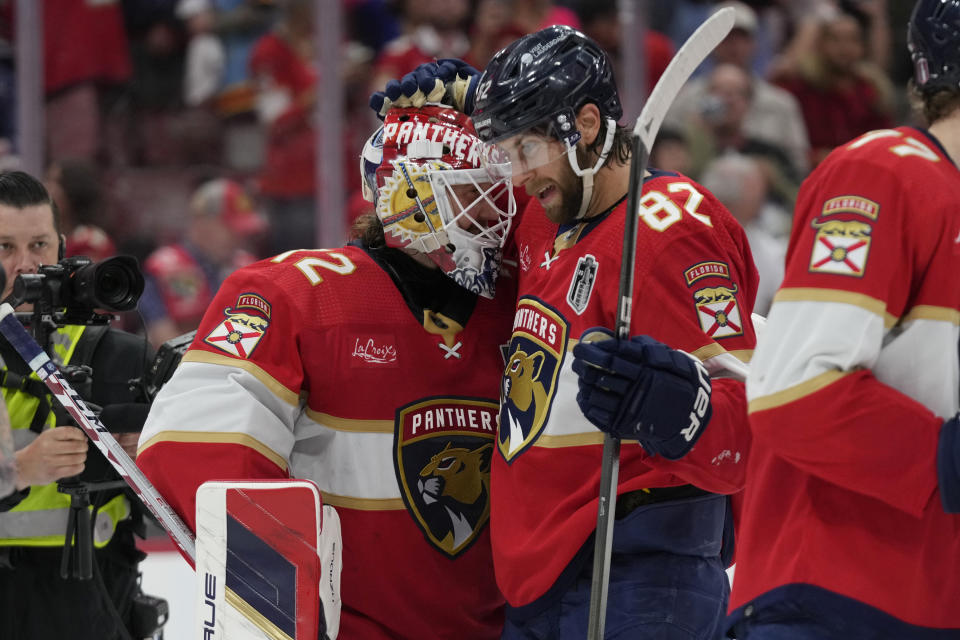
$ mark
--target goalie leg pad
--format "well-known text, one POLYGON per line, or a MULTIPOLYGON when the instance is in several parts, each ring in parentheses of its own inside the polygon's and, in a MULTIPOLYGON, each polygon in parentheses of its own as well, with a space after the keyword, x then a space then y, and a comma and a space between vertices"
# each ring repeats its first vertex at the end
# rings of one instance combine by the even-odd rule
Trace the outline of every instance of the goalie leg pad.
POLYGON ((335 639, 339 630, 342 551, 339 516, 332 507, 322 506, 319 491, 311 481, 282 481, 207 482, 197 491, 197 578, 199 583, 196 621, 197 637, 206 640, 225 638, 243 640, 289 637, 295 640, 335 639))

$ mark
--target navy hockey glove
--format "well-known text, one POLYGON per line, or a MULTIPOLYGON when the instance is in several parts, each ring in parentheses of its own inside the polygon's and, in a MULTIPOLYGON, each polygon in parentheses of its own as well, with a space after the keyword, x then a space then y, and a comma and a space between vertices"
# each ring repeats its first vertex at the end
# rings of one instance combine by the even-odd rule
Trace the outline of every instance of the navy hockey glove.
POLYGON ((584 332, 574 350, 573 370, 579 377, 579 392, 576 399, 586 418, 601 430, 620 438, 637 439, 646 450, 672 460, 681 458, 692 448, 710 419, 712 412, 710 400, 711 384, 707 370, 695 358, 644 335, 625 340, 616 339, 610 330, 603 328, 591 328, 584 332))
POLYGON ((387 82, 384 90, 373 93, 370 99, 370 106, 382 121, 390 108, 420 107, 429 102, 446 104, 468 115, 472 114, 475 91, 480 72, 460 59, 447 58, 432 62, 421 64, 399 80, 393 79, 387 82))
POLYGON ((944 422, 941 429, 938 446, 937 461, 938 476, 941 498, 944 510, 948 513, 960 513, 960 414, 944 422))

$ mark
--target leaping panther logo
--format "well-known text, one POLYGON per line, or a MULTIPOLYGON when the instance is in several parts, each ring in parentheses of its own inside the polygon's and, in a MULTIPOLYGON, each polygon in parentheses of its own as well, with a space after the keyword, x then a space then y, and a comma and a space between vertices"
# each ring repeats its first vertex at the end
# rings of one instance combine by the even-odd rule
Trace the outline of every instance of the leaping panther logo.
POLYGON ((501 404, 498 437, 499 450, 508 463, 535 441, 547 423, 566 344, 567 325, 563 318, 551 308, 536 300, 524 298, 519 303, 510 346, 510 353, 501 383, 501 404))

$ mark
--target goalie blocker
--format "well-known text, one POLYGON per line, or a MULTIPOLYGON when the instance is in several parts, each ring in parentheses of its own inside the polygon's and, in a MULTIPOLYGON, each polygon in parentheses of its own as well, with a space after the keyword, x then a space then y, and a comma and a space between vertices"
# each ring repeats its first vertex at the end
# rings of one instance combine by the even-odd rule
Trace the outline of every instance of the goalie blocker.
POLYGON ((309 480, 206 482, 197 490, 196 511, 196 545, 197 605, 194 637, 200 639, 259 640, 281 638, 296 640, 336 639, 340 618, 341 533, 339 516, 331 506, 323 506, 318 487, 309 480))

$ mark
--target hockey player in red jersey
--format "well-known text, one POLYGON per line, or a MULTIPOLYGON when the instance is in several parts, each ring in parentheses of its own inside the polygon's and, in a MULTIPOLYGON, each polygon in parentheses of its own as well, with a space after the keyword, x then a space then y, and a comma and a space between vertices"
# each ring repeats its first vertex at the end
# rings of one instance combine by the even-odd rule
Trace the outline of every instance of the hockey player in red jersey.
POLYGON ((491 528, 497 581, 508 602, 504 638, 581 638, 586 637, 603 434, 598 427, 629 439, 622 448, 606 637, 683 637, 713 639, 721 632, 729 588, 721 551, 730 552, 731 522, 725 495, 742 489, 749 441, 744 384, 732 372, 742 372, 755 340, 750 317, 758 280, 743 229, 709 192, 683 175, 650 170, 643 188, 632 328, 643 336, 578 345, 578 338, 592 327, 614 327, 630 160, 629 131, 615 124, 622 112, 609 58, 591 39, 568 27, 552 27, 519 39, 495 56, 478 81, 457 62, 442 61, 432 69, 422 67, 370 100, 373 107, 420 98, 411 88, 432 91, 434 76, 468 109, 475 96, 472 118, 488 147, 510 157, 515 184, 532 197, 516 229, 519 295, 507 365, 502 382, 499 430, 493 463, 491 528))
POLYGON ((142 436, 137 463, 185 521, 193 525, 195 490, 209 479, 304 478, 317 482, 325 504, 335 506, 342 524, 343 552, 341 637, 351 639, 498 638, 502 628, 503 598, 495 586, 489 538, 490 482, 504 345, 509 341, 514 296, 509 279, 497 281, 501 291, 493 297, 500 254, 515 209, 508 170, 480 166, 480 144, 466 115, 443 107, 394 110, 366 150, 362 165, 376 199, 377 217, 365 219, 359 240, 337 249, 291 251, 235 272, 221 287, 180 367, 158 396, 142 436))
POLYGON ((738 640, 960 638, 960 425, 958 421, 958 319, 960 315, 960 213, 957 206, 960 177, 960 0, 919 0, 908 26, 908 40, 915 68, 914 85, 930 127, 870 131, 833 151, 804 183, 799 194, 786 262, 786 276, 769 313, 766 330, 753 359, 747 385, 753 440, 740 531, 729 624, 738 640))

